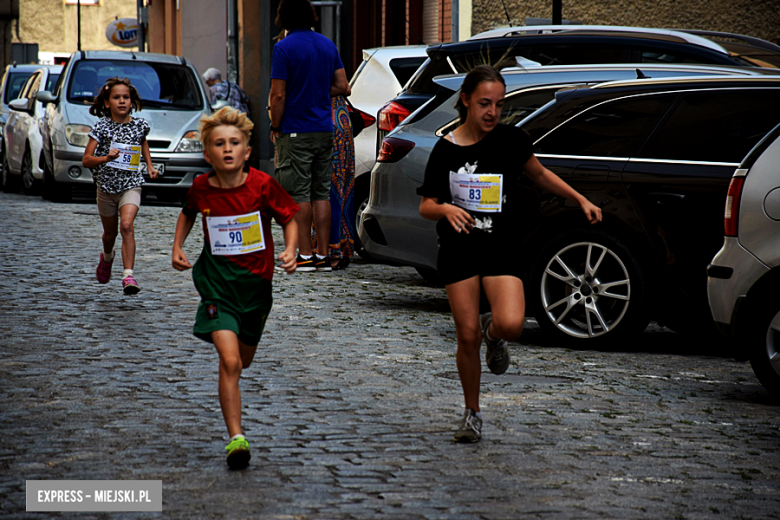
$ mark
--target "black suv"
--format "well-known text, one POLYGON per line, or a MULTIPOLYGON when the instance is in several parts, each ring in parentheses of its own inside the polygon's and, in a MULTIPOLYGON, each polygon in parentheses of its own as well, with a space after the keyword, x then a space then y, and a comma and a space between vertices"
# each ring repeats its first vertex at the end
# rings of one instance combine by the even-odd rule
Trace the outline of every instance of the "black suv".
POLYGON ((530 205, 529 222, 538 222, 537 228, 525 228, 530 235, 517 238, 527 243, 526 251, 537 253, 529 266, 529 296, 541 327, 574 336, 608 332, 611 327, 643 328, 651 314, 675 331, 691 331, 711 321, 708 308, 706 266, 722 244, 723 210, 731 177, 745 156, 780 120, 780 77, 761 77, 651 79, 609 83, 557 92, 555 101, 535 113, 521 125, 534 140, 538 160, 602 208, 605 222, 594 228, 583 228, 580 214, 566 203, 541 192, 526 179, 530 205))
POLYGON ((520 58, 541 65, 612 64, 618 63, 703 64, 716 64, 734 66, 780 68, 780 46, 756 38, 728 33, 603 26, 531 26, 525 27, 496 29, 473 37, 463 42, 434 45, 426 49, 429 59, 420 67, 403 92, 379 111, 377 118, 377 151, 381 145, 382 139, 404 119, 438 92, 439 88, 432 80, 436 76, 467 72, 477 65, 485 63, 496 64, 503 60, 520 58))

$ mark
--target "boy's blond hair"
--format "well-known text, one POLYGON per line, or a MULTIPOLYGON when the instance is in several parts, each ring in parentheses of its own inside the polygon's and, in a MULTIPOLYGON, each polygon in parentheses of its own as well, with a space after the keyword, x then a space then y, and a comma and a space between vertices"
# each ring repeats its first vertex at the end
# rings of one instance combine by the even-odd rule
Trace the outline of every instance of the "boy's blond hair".
POLYGON ((245 113, 231 107, 223 107, 218 111, 209 116, 203 116, 199 121, 198 129, 200 133, 200 139, 204 147, 208 147, 209 142, 212 132, 216 127, 224 125, 229 126, 234 126, 240 130, 245 136, 245 144, 249 143, 252 128, 255 126, 245 113))

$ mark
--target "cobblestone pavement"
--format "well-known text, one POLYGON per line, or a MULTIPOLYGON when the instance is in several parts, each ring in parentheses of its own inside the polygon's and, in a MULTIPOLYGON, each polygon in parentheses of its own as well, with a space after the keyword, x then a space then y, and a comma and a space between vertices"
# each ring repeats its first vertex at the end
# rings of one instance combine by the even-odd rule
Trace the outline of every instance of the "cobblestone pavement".
MULTIPOLYGON (((779 518, 780 512, 779 411, 745 364, 720 356, 709 347, 654 326, 625 349, 614 351, 569 350, 548 342, 531 321, 520 343, 511 344, 513 363, 505 376, 483 375, 483 441, 472 446, 451 443, 452 433, 462 414, 462 397, 456 373, 454 331, 444 291, 427 285, 413 270, 356 262, 343 272, 275 277, 275 305, 254 364, 242 377, 244 427, 254 453, 246 471, 228 472, 224 459, 226 434, 217 399, 217 357, 212 347, 190 335, 198 298, 189 275, 170 268, 170 250, 178 208, 143 206, 137 221, 137 278, 143 291, 136 297, 121 296, 119 264, 106 287, 94 281, 101 229, 95 206, 87 204, 54 204, 21 195, 0 195, 0 517, 11 519, 44 517, 41 513, 25 513, 25 479, 162 479, 164 513, 69 513, 60 516, 83 518, 449 519, 566 518, 630 519, 779 518)), ((193 261, 202 246, 197 225, 185 248, 193 261)))

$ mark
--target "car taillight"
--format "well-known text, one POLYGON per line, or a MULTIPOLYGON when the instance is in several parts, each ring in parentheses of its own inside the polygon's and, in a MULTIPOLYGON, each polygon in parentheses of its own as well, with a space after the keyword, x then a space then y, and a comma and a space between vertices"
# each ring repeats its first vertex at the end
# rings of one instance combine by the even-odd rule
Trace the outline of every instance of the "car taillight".
POLYGON ((744 183, 745 177, 734 177, 731 181, 728 189, 725 208, 724 219, 724 227, 725 235, 733 237, 737 236, 739 207, 742 189, 744 183))
POLYGON ((403 120, 411 114, 411 111, 393 100, 381 108, 378 114, 378 129, 382 131, 389 132, 396 128, 403 120))
POLYGON ((364 122, 364 128, 366 128, 372 125, 376 122, 376 118, 365 112, 356 108, 353 110, 358 113, 360 115, 364 122))
POLYGON ((413 142, 393 137, 389 137, 384 139, 377 158, 377 162, 384 163, 393 163, 398 161, 408 154, 408 152, 413 149, 415 145, 413 142))

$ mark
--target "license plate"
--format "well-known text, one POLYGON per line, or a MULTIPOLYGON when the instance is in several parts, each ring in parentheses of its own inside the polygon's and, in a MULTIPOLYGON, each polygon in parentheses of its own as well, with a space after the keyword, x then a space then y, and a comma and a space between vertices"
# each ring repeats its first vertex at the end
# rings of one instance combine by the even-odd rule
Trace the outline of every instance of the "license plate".
MULTIPOLYGON (((164 163, 153 163, 153 167, 158 171, 160 176, 162 176, 164 171, 164 163)), ((141 162, 140 166, 140 170, 142 174, 147 175, 147 166, 145 162, 141 162)))

